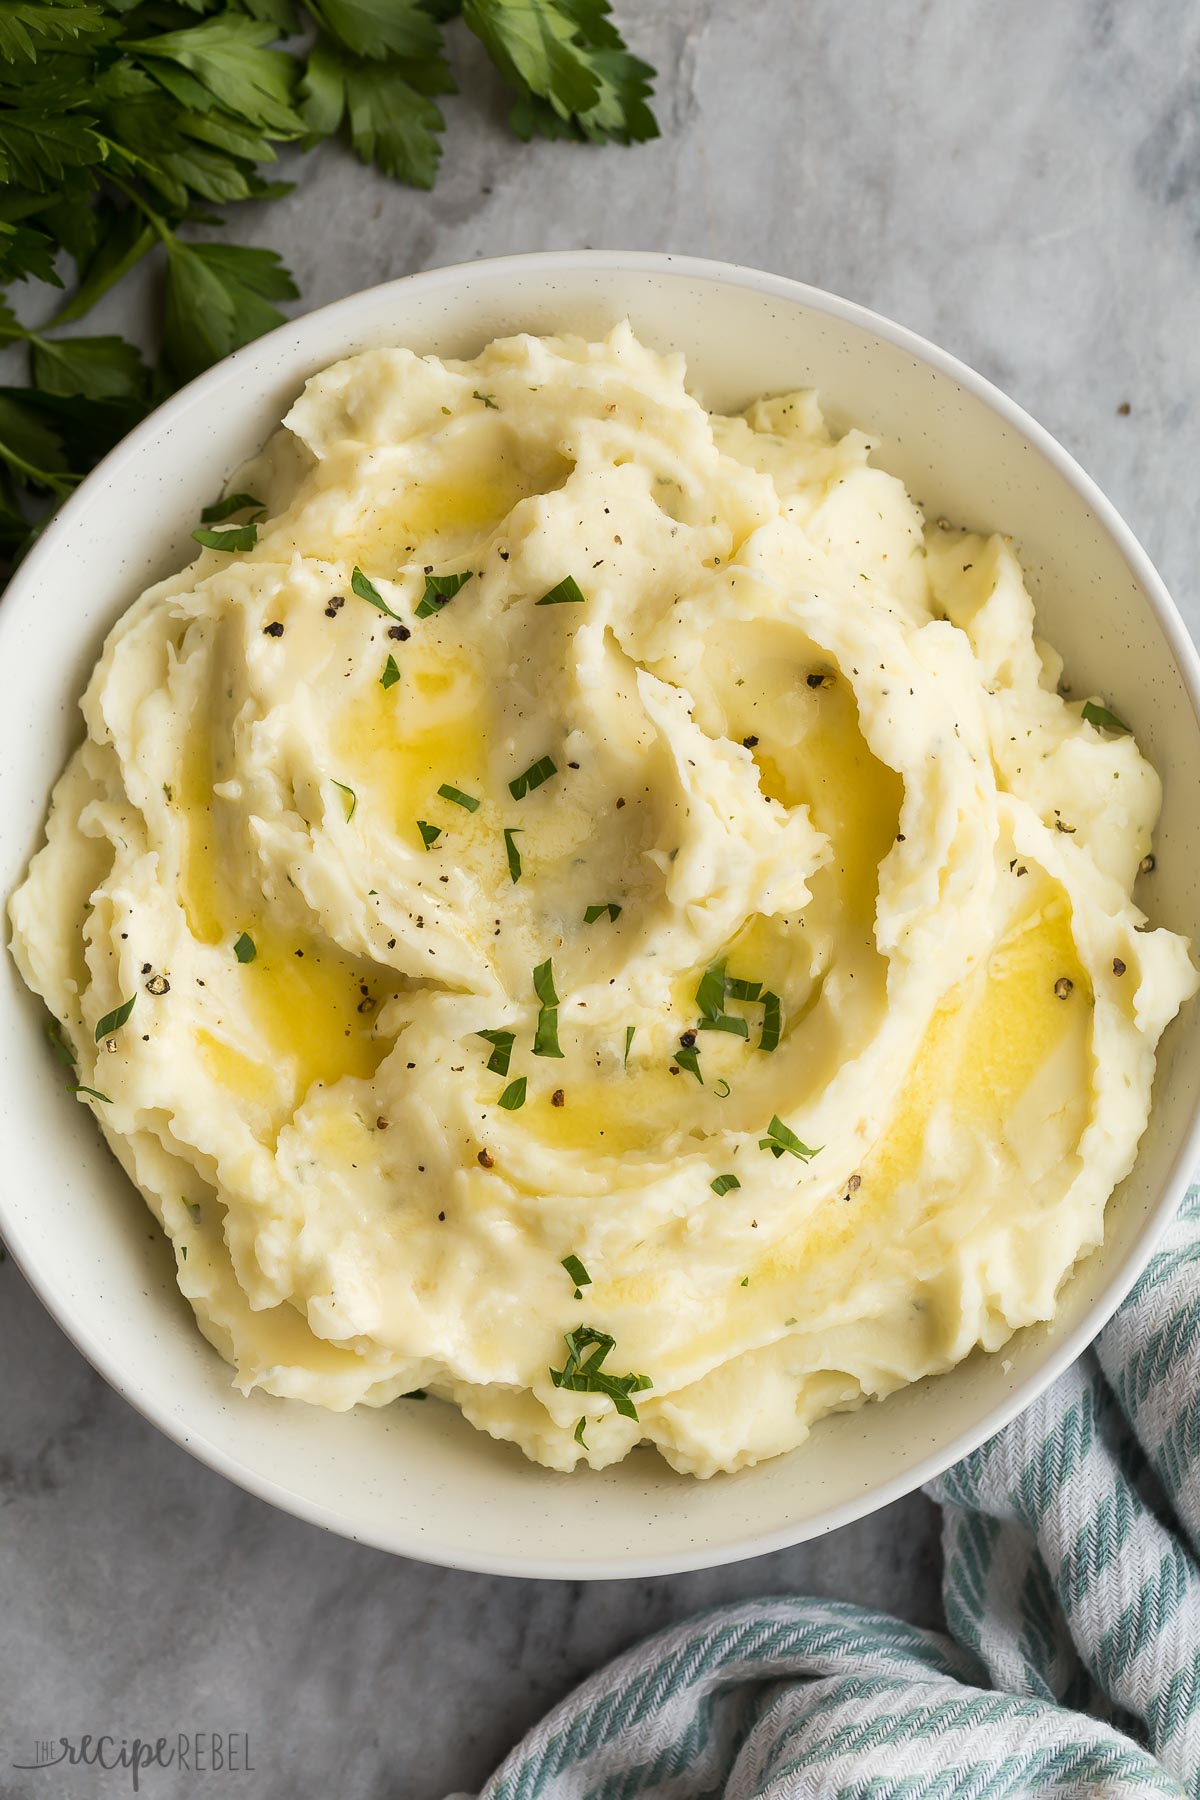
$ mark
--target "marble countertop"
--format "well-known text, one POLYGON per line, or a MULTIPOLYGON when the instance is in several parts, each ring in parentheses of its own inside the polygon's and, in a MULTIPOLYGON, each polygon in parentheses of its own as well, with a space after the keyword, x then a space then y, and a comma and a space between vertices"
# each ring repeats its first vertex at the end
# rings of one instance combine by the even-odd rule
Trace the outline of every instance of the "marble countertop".
MULTIPOLYGON (((310 159, 290 200, 237 216, 237 235, 278 248, 296 272, 307 306, 420 267, 542 247, 667 248, 771 268, 847 295, 915 327, 996 380, 1077 454, 1142 537, 1196 629, 1200 605, 1194 574, 1200 456, 1200 337, 1194 328, 1200 260, 1200 139, 1194 78, 1200 18, 1187 0, 1108 1, 870 0, 758 0, 753 7, 712 0, 628 0, 620 9, 636 49, 660 67, 661 142, 633 151, 519 143, 506 134, 501 96, 469 50, 459 72, 484 106, 453 100, 444 169, 433 196, 384 183, 335 150, 310 159)), ((154 1432, 90 1371, 6 1262, 0 1281, 0 1796, 81 1800, 129 1791, 128 1776, 81 1770, 22 1776, 10 1764, 40 1736, 216 1730, 249 1734, 254 1774, 224 1776, 227 1790, 263 1800, 419 1800, 476 1787, 517 1736, 576 1680, 645 1632, 720 1600, 771 1592, 835 1594, 933 1625, 939 1619, 937 1514, 918 1496, 818 1543, 719 1571, 623 1584, 524 1583, 425 1568, 322 1534, 241 1493, 154 1432)), ((142 1788, 157 1800, 191 1800, 209 1784, 152 1772, 142 1788)), ((95 329, 128 328, 132 300, 114 298, 95 329)))

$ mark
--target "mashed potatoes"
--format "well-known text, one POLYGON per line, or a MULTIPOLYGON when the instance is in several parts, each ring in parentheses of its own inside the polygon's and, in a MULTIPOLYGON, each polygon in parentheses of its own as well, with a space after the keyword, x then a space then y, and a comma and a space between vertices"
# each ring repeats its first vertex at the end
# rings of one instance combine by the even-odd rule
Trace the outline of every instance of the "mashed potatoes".
POLYGON ((174 1243, 180 1287, 240 1385, 339 1409, 427 1390, 553 1468, 610 1464, 647 1438, 679 1469, 703 1476, 787 1451, 822 1413, 889 1392, 1051 1314, 1063 1276, 1102 1236, 1105 1200, 1130 1167, 1148 1114, 1156 1039, 1196 982, 1183 940, 1145 924, 1130 896, 1160 805, 1158 779, 1111 714, 1065 699, 1009 545, 927 525, 859 431, 834 441, 811 394, 763 400, 742 419, 711 418, 686 393, 681 362, 652 354, 623 327, 602 343, 515 337, 462 364, 387 349, 349 359, 312 380, 192 568, 144 594, 112 631, 83 703, 87 735, 55 790, 45 843, 12 905, 14 955, 64 1027, 86 1103, 174 1243))

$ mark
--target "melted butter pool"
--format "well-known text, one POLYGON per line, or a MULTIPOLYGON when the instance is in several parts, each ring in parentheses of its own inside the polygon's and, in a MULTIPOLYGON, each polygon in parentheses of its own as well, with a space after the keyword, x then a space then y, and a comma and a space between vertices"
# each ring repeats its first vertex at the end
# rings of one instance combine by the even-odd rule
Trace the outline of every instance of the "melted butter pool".
POLYGON ((481 668, 465 651, 412 640, 396 649, 401 679, 385 690, 377 680, 344 709, 333 738, 333 753, 345 779, 357 792, 360 806, 381 805, 393 831, 406 841, 417 840, 417 819, 454 830, 459 838, 482 824, 479 815, 439 796, 438 789, 445 783, 481 800, 490 787, 487 744, 490 710, 481 668))
POLYGON ((240 891, 229 879, 222 813, 227 805, 213 793, 214 752, 210 733, 193 725, 173 792, 182 830, 179 895, 190 933, 201 945, 227 945, 242 1027, 228 1037, 208 1027, 198 1029, 195 1039, 205 1065, 215 1080, 253 1103, 281 1114, 293 1110, 314 1083, 332 1084, 344 1076, 371 1076, 389 1047, 371 1028, 383 994, 379 970, 309 931, 292 931, 268 915, 263 895, 240 891), (254 941, 256 954, 251 962, 238 963, 232 946, 244 932, 254 941), (233 1035, 261 1046, 261 1055, 249 1056, 232 1041, 233 1035))

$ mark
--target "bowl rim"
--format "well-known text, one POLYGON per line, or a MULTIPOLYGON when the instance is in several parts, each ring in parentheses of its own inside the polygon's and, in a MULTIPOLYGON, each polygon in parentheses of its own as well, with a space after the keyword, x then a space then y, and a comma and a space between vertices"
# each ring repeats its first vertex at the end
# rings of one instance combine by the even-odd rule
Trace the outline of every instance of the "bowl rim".
MULTIPOLYGON (((669 1555, 631 1553, 583 1565, 564 1556, 439 1554, 404 1528, 357 1530, 348 1512, 328 1507, 254 1469, 138 1388, 115 1353, 61 1309, 52 1285, 9 1213, 0 1181, 0 1235, 22 1275, 65 1335, 120 1396, 182 1449, 269 1505, 338 1535, 408 1558, 464 1571, 534 1579, 606 1580, 683 1573, 776 1552, 846 1526, 912 1493, 993 1436, 1035 1401, 1090 1345, 1140 1277, 1183 1197, 1200 1154, 1200 1092, 1165 1179, 1128 1252, 1114 1267, 1090 1311, 1005 1398, 953 1439, 879 1485, 796 1524, 735 1537, 721 1546, 692 1546, 669 1555)), ((442 265, 372 285, 288 321, 210 367, 157 408, 106 455, 60 508, 10 582, 10 592, 35 583, 52 560, 61 528, 101 484, 114 478, 165 430, 173 429, 239 371, 271 358, 270 345, 286 335, 303 337, 312 322, 372 311, 387 290, 419 286, 434 291, 483 275, 550 275, 563 270, 671 275, 739 288, 832 317, 882 339, 954 381, 1037 449, 1092 510, 1097 524, 1116 545, 1161 629, 1200 726, 1200 655, 1157 569, 1115 506, 1058 440, 997 386, 959 359, 912 330, 858 303, 792 278, 721 260, 662 251, 540 250, 442 265)), ((0 602, 0 656, 4 655, 7 622, 16 609, 0 602)))

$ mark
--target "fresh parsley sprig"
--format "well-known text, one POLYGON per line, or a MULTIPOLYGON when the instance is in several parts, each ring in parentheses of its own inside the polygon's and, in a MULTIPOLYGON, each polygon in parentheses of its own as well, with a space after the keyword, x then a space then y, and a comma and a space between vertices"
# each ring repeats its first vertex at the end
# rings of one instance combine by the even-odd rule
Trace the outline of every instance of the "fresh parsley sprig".
POLYGON ((298 296, 291 275, 274 251, 221 240, 221 208, 247 200, 270 201, 290 191, 272 175, 280 146, 307 149, 334 135, 389 177, 426 189, 434 184, 445 121, 438 101, 456 89, 444 51, 453 19, 478 39, 515 97, 511 123, 518 134, 633 143, 658 135, 649 101, 653 71, 628 51, 604 0, 181 0, 0 0, 0 341, 22 346, 28 357, 28 384, 0 387, 0 558, 16 559, 57 502, 165 393, 283 320, 279 305, 298 296), (117 336, 62 336, 148 257, 160 263, 163 277, 152 359, 117 336), (63 290, 50 324, 29 328, 11 308, 14 283, 63 290))

